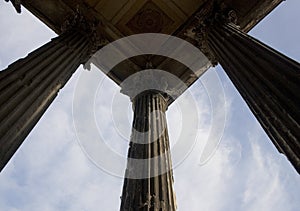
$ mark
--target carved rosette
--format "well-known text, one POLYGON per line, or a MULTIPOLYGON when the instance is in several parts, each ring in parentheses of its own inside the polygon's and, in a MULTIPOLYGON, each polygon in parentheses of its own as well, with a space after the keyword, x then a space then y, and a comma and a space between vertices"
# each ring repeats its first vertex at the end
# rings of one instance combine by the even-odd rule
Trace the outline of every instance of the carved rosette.
POLYGON ((147 1, 141 9, 128 21, 127 26, 133 33, 159 33, 163 32, 164 28, 169 26, 173 24, 173 20, 152 1, 147 1))

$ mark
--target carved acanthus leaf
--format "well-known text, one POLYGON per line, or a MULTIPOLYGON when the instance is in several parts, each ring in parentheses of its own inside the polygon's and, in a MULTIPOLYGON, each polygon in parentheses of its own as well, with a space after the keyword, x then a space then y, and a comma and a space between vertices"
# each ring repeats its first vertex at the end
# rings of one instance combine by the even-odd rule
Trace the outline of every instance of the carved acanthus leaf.
POLYGON ((171 75, 164 71, 156 69, 146 69, 130 76, 120 84, 121 88, 121 93, 122 93, 130 97, 131 101, 139 94, 143 92, 151 90, 155 90, 161 93, 165 94, 173 100, 180 96, 187 86, 182 82, 181 87, 175 85, 178 85, 178 78, 169 76, 171 75))
POLYGON ((186 31, 185 35, 197 41, 198 47, 202 52, 211 62, 213 66, 217 65, 217 60, 213 52, 210 48, 208 44, 208 34, 212 26, 219 24, 232 24, 237 27, 238 20, 236 12, 224 4, 219 4, 222 5, 216 8, 213 3, 211 3, 205 7, 197 13, 196 12, 195 19, 197 20, 193 26, 186 31))
POLYGON ((101 24, 100 20, 94 19, 89 19, 83 15, 78 5, 76 12, 73 13, 67 16, 66 20, 64 22, 61 27, 61 33, 76 32, 88 37, 90 46, 89 51, 86 58, 82 59, 84 64, 93 54, 97 52, 100 48, 109 43, 108 39, 104 36, 104 34, 99 31, 101 24))

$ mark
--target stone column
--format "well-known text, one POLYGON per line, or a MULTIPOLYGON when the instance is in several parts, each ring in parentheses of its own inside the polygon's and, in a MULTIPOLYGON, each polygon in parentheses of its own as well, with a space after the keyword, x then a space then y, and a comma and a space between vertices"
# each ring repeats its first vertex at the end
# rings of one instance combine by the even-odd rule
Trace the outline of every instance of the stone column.
POLYGON ((167 97, 166 95, 155 91, 146 91, 134 97, 133 102, 134 118, 132 132, 128 154, 128 160, 121 200, 121 211, 151 210, 156 211, 172 211, 176 210, 176 205, 175 194, 173 188, 173 177, 169 142, 165 112, 168 106, 167 97))
POLYGON ((6 0, 4 1, 9 2, 10 1, 18 13, 21 13, 21 0, 6 0))
POLYGON ((0 72, 0 169, 2 169, 13 155, 57 95, 59 91, 66 83, 80 64, 86 61, 91 53, 91 48, 92 44, 87 33, 84 33, 79 30, 68 30, 68 31, 31 53, 25 58, 19 60, 12 64, 6 69, 0 72))
POLYGON ((206 34, 205 38, 210 49, 229 77, 271 140, 279 151, 285 154, 297 171, 300 173, 300 97, 299 93, 300 87, 300 64, 241 31, 233 22, 237 23, 234 11, 229 11, 227 19, 218 17, 203 30, 206 34))

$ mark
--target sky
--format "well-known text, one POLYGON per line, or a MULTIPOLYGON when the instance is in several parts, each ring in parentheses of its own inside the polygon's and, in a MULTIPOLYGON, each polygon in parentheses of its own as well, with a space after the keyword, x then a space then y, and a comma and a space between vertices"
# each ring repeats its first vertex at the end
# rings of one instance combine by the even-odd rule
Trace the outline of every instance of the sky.
MULTIPOLYGON (((300 209, 300 177, 283 155, 279 154, 221 68, 218 66, 207 71, 189 90, 196 104, 198 121, 197 136, 189 154, 174 169, 175 189, 179 211, 196 211, 200 210, 217 211, 230 210, 295 211, 300 209), (209 100, 212 94, 218 98, 220 93, 207 91, 205 86, 213 77, 216 72, 224 89, 225 97, 226 122, 223 134, 217 149, 211 158, 205 164, 199 165, 199 159, 211 131, 212 123, 212 107, 209 100)), ((119 210, 123 178, 112 175, 95 164, 82 149, 76 133, 72 111, 74 105, 73 97, 81 74, 91 74, 80 67, 52 104, 5 168, 0 174, 0 211, 24 211, 89 210, 119 210)), ((0 0, 0 47, 0 69, 5 69, 9 64, 47 42, 56 35, 24 9, 21 15, 16 13, 10 4, 0 0)), ((95 100, 95 116, 99 131, 110 148, 124 157, 124 170, 126 165, 126 156, 132 118, 131 104, 128 98, 120 93, 119 87, 99 73, 103 79, 95 100)), ((250 34, 294 59, 300 62, 300 28, 298 27, 300 2, 296 0, 289 0, 284 2, 252 30, 250 34)), ((182 95, 167 111, 167 117, 171 146, 175 146, 183 130, 189 130, 189 125, 180 125, 183 115, 193 115, 195 111, 191 109, 181 110, 180 103, 190 102, 186 95, 182 95)), ((220 109, 216 114, 223 115, 224 110, 220 109)))

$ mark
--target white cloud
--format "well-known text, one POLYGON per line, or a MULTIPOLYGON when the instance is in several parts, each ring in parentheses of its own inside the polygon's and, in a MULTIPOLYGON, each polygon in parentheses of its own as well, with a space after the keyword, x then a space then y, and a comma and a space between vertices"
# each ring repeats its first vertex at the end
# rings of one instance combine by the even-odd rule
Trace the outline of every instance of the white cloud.
MULTIPOLYGON (((185 161, 175 169, 175 187, 179 210, 283 210, 292 211, 297 210, 300 206, 298 198, 300 187, 299 176, 284 157, 278 153, 249 112, 222 72, 219 73, 224 83, 227 100, 228 120, 223 138, 214 156, 203 166, 198 165, 200 154, 208 137, 211 114, 206 94, 199 83, 194 85, 196 99, 200 118, 199 123, 200 127, 198 141, 185 161)), ((100 170, 85 156, 77 142, 71 114, 73 91, 79 72, 77 72, 45 114, 39 123, 0 175, 0 210, 20 210, 24 211, 47 210, 118 210, 123 181, 100 170)), ((6 65, 47 41, 54 35, 38 22, 33 20, 24 10, 22 16, 18 16, 10 5, 0 2, 0 26, 6 29, 8 33, 0 33, 0 40, 1 44, 0 54, 2 65, 6 65)), ((118 140, 123 141, 115 132, 115 127, 111 120, 111 105, 99 101, 95 103, 99 109, 94 112, 99 121, 108 123, 103 125, 105 136, 112 140, 110 147, 121 153, 127 152, 127 142, 118 147, 118 140)), ((180 115, 173 113, 177 110, 171 106, 168 112, 170 135, 173 142, 178 132, 178 126, 173 123, 180 120, 180 115)), ((101 96, 106 99, 111 100, 111 93, 117 93, 116 86, 107 86, 101 96)), ((127 112, 128 107, 124 109, 121 105, 117 113, 127 112)), ((194 127, 188 123, 184 128, 194 127)), ((188 110, 189 115, 193 114, 194 110, 188 110)))
POLYGON ((39 47, 46 42, 50 41, 50 38, 56 35, 51 31, 40 21, 33 17, 33 15, 24 9, 21 14, 17 14, 11 4, 3 1, 1 3, 0 24, 2 29, 0 35, 1 45, 0 52, 0 56, 2 63, 0 69, 4 68, 11 63, 22 57, 24 57, 30 52, 35 49, 39 47))

